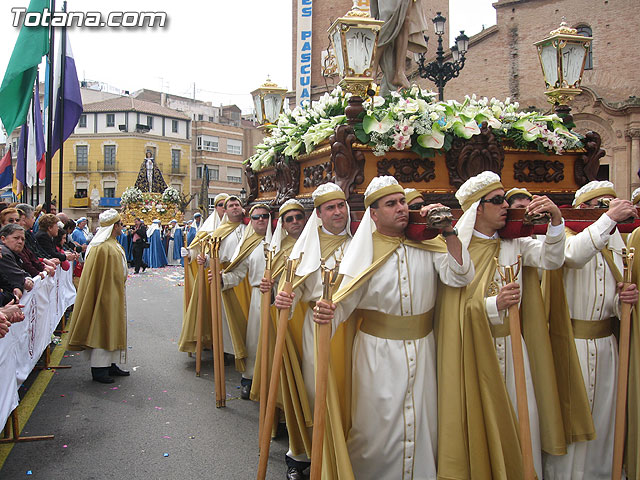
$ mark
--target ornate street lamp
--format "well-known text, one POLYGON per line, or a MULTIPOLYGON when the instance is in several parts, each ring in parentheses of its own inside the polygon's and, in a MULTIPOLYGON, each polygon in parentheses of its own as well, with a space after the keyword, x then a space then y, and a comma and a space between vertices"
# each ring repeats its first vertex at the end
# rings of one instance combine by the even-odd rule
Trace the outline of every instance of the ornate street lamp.
POLYGON ((534 44, 537 48, 547 90, 545 92, 550 103, 554 104, 559 115, 568 115, 570 110, 568 103, 572 101, 574 97, 582 92, 580 88, 586 60, 592 38, 578 35, 577 30, 568 26, 563 17, 559 28, 550 32, 550 36, 534 44))
POLYGON ((242 205, 244 205, 247 199, 247 192, 245 188, 243 187, 242 187, 239 193, 239 198, 241 202, 242 205))
POLYGON ((337 60, 339 73, 342 78, 340 85, 344 90, 352 94, 346 113, 350 123, 354 123, 357 116, 362 109, 362 103, 373 80, 372 64, 375 57, 379 32, 384 22, 371 18, 368 12, 358 8, 354 3, 354 7, 342 17, 335 20, 328 31, 337 60))
POLYGON ((257 120, 262 125, 276 123, 283 108, 285 96, 287 92, 286 88, 280 87, 268 79, 258 88, 251 93, 256 111, 257 120))
MULTIPOLYGON (((462 30, 459 35, 455 40, 455 45, 451 47, 453 62, 445 62, 443 44, 442 38, 445 32, 445 28, 446 18, 438 11, 436 16, 433 20, 434 26, 434 31, 438 37, 438 46, 436 52, 436 60, 425 65, 425 60, 424 53, 420 53, 418 59, 418 72, 420 77, 428 79, 434 82, 438 88, 439 96, 439 100, 444 100, 444 87, 448 81, 459 76, 460 71, 464 68, 465 56, 468 50, 469 39, 462 30)), ((426 36, 424 40, 429 40, 426 36)))

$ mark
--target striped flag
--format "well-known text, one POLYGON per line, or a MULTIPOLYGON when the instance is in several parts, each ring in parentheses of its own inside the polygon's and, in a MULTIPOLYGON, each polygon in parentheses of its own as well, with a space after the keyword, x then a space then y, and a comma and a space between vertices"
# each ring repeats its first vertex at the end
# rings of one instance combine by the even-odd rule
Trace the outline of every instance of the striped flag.
POLYGON ((7 186, 12 184, 13 178, 12 158, 11 151, 11 146, 9 146, 8 151, 0 161, 0 188, 3 188, 7 186))

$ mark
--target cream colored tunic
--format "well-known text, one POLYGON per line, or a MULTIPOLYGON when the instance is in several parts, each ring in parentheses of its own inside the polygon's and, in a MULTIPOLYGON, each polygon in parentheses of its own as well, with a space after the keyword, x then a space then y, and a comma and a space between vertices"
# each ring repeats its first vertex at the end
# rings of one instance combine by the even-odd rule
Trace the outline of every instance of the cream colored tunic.
MULTIPOLYGON (((501 265, 516 264, 518 255, 522 255, 522 265, 548 270, 560 268, 564 260, 565 239, 564 224, 557 226, 549 226, 546 236, 541 240, 528 237, 513 239, 504 239, 500 241, 499 261, 501 265)), ((542 455, 538 411, 526 345, 523 338, 520 338, 524 356, 524 363, 532 447, 535 468, 538 478, 542 478, 542 455)), ((494 345, 503 380, 505 384, 515 413, 517 418, 517 401, 511 336, 494 338, 494 345)), ((498 325, 508 322, 506 310, 498 311, 495 296, 485 298, 485 307, 491 324, 498 325)), ((494 279, 497 284, 501 286, 501 280, 497 270, 494 279)), ((489 238, 475 231, 473 235, 482 238, 489 238)), ((521 276, 518 276, 518 282, 522 288, 521 276)))
MULTIPOLYGON (((561 457, 545 455, 545 479, 556 480, 592 480, 611 479, 618 361, 617 342, 614 335, 605 338, 593 339, 574 339, 597 437, 592 441, 573 443, 567 447, 568 453, 561 457)), ((600 251, 607 246, 614 248, 614 260, 620 272, 624 269, 620 252, 624 244, 618 233, 609 234, 617 224, 604 213, 598 220, 582 232, 566 240, 564 285, 571 318, 582 320, 602 320, 618 315, 618 297, 616 293, 616 281, 600 251)))
MULTIPOLYGON (((436 479, 437 439, 437 398, 435 338, 433 332, 418 340, 393 340, 377 337, 358 331, 355 338, 352 360, 352 427, 348 435, 347 444, 354 474, 358 480, 387 480, 436 479)), ((387 314, 409 316, 428 312, 435 307, 437 275, 445 284, 455 287, 463 287, 472 281, 475 273, 467 250, 463 248, 463 264, 459 265, 454 258, 446 254, 429 252, 401 244, 387 261, 372 276, 363 286, 339 303, 335 313, 334 326, 347 319, 355 309, 376 310, 387 314)), ((351 279, 344 278, 343 286, 351 279)))
POLYGON ((251 288, 251 295, 246 336, 247 358, 245 363, 246 367, 245 372, 242 373, 243 378, 252 379, 255 365, 257 347, 259 339, 260 323, 260 311, 261 299, 260 284, 263 277, 266 264, 264 253, 264 247, 265 243, 263 240, 233 271, 222 274, 223 284, 223 291, 239 285, 247 275, 251 288))

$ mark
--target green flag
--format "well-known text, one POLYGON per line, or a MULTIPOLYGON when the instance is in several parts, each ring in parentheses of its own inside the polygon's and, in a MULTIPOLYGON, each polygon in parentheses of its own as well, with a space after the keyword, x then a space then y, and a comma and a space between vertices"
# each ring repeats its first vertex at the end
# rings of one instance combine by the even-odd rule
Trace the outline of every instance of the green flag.
MULTIPOLYGON (((43 56, 47 54, 49 49, 48 32, 48 27, 28 27, 23 25, 21 29, 0 88, 0 116, 8 135, 18 126, 25 122, 30 101, 32 97, 34 83, 38 66, 41 62, 43 56)), ((31 0, 27 12, 38 12, 42 13, 44 9, 49 7, 49 0, 31 0)))

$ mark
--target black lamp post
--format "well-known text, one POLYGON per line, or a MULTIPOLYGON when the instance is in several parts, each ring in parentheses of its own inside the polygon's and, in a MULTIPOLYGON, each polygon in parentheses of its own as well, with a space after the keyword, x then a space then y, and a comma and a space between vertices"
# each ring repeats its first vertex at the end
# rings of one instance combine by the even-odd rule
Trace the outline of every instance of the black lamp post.
MULTIPOLYGON (((446 18, 441 15, 438 11, 436 16, 433 20, 435 33, 438 35, 438 44, 435 61, 425 64, 425 58, 423 53, 419 53, 418 66, 418 72, 420 77, 428 79, 434 82, 438 88, 439 96, 439 100, 444 100, 444 87, 448 81, 459 76, 460 72, 464 66, 465 60, 465 55, 468 49, 469 39, 462 30, 456 39, 456 43, 451 49, 453 62, 445 62, 442 37, 445 32, 445 27, 446 18)), ((426 36, 424 40, 429 40, 426 36)))
POLYGON ((247 192, 245 188, 243 187, 242 187, 239 193, 239 197, 243 205, 245 204, 247 197, 247 192))

